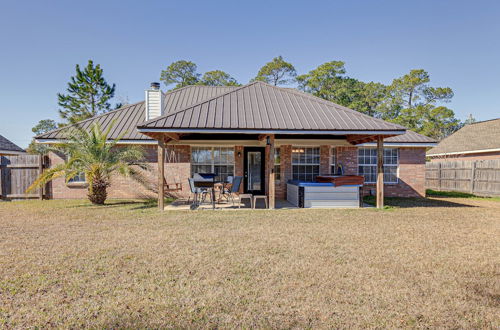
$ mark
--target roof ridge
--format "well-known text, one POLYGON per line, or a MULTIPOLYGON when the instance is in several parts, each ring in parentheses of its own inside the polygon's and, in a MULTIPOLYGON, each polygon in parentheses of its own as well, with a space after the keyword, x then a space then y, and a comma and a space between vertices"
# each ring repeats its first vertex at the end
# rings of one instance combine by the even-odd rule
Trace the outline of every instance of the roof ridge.
POLYGON ((474 122, 467 125, 472 125, 488 122, 493 121, 500 120, 500 116, 499 118, 495 118, 481 121, 474 122))
MULTIPOLYGON (((193 108, 207 102, 209 102, 215 99, 229 94, 241 89, 252 85, 258 83, 258 81, 254 81, 245 85, 239 86, 229 91, 212 97, 201 101, 197 103, 189 105, 183 108, 173 112, 151 119, 147 121, 142 122, 137 126, 142 126, 158 120, 161 119, 166 118, 172 115, 176 115, 177 114, 185 111, 191 108, 193 108)), ((190 85, 193 86, 195 85, 190 85)), ((203 85, 198 85, 201 86, 203 85)), ((216 86, 211 86, 214 87, 216 86)))

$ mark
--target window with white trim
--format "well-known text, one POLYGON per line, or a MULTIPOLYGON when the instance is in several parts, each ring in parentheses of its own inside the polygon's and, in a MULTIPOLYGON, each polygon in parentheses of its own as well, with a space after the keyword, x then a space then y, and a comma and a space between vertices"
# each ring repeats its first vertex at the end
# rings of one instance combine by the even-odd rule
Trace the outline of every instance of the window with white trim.
POLYGON ((84 172, 80 172, 75 176, 69 179, 68 182, 69 183, 85 183, 86 181, 85 177, 85 173, 84 172))
POLYGON ((336 164, 336 157, 337 159, 336 149, 334 146, 332 149, 331 147, 330 162, 330 173, 331 175, 335 175, 337 173, 336 164))
MULTIPOLYGON (((365 179, 365 183, 376 183, 377 171, 377 149, 373 148, 358 148, 358 171, 359 175, 363 175, 365 179)), ((396 148, 386 148, 384 151, 384 183, 398 183, 399 150, 396 148)))
POLYGON ((280 148, 275 148, 274 163, 274 167, 275 181, 278 181, 278 183, 281 179, 281 165, 280 152, 280 148))
POLYGON ((320 148, 310 147, 292 147, 292 178, 296 180, 308 182, 314 182, 316 178, 319 174, 320 160, 320 148))
MULTIPOLYGON (((79 173, 66 181, 69 183, 78 183, 78 184, 82 183, 86 183, 86 179, 85 174, 84 172, 79 172, 79 173)), ((71 155, 67 154, 65 155, 65 159, 66 163, 69 159, 71 155)))
POLYGON ((215 173, 220 180, 227 180, 227 176, 234 176, 234 147, 191 147, 191 176, 195 173, 215 173))

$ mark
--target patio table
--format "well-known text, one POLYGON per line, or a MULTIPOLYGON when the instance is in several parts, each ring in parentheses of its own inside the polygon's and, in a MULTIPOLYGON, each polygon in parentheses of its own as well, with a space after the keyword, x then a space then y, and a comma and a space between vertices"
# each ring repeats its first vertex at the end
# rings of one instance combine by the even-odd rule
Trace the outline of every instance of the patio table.
MULTIPOLYGON (((215 186, 220 183, 220 182, 213 180, 209 180, 211 181, 205 180, 207 181, 194 181, 194 186, 197 188, 203 188, 207 189, 211 191, 211 196, 212 208, 215 209, 215 186)), ((195 197, 193 201, 193 205, 196 206, 194 207, 199 206, 198 201, 198 192, 195 192, 195 197)))

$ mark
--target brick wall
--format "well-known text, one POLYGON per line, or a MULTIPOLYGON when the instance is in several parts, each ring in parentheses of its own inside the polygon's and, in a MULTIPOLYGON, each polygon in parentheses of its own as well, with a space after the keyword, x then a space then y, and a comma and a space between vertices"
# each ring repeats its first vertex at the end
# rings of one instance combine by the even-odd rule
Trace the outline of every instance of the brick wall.
POLYGON ((319 174, 322 175, 329 175, 331 171, 330 169, 331 151, 331 146, 326 145, 322 145, 321 147, 320 145, 320 163, 319 174))
POLYGON ((358 147, 336 147, 337 157, 337 164, 342 164, 344 172, 344 175, 358 175, 358 147))
MULTIPOLYGON (((413 197, 425 195, 425 148, 400 148, 399 184, 385 184, 385 196, 413 197)), ((147 163, 152 171, 147 175, 149 190, 142 186, 132 179, 116 175, 112 179, 111 185, 108 191, 109 198, 156 198, 157 178, 157 146, 145 145, 147 163)), ((186 197, 189 193, 188 179, 191 173, 190 164, 191 152, 190 145, 169 146, 166 151, 165 177, 168 183, 181 182, 183 190, 179 192, 172 192, 171 194, 178 197, 186 197)), ((280 160, 281 180, 277 182, 275 186, 277 199, 286 199, 286 182, 292 179, 291 145, 281 145, 280 150, 280 160)), ((65 184, 65 178, 59 178, 54 180, 50 186, 49 191, 52 198, 86 198, 87 188, 81 185, 73 186, 65 184)), ((342 164, 346 175, 358 175, 358 147, 336 147, 337 162, 342 164)), ((320 174, 330 174, 330 165, 331 147, 323 144, 320 148, 320 174)), ((235 176, 243 176, 244 146, 235 146, 235 176), (241 156, 237 157, 240 151, 241 156)), ((64 161, 62 156, 51 153, 49 157, 52 166, 64 161)), ((367 184, 363 189, 364 195, 375 189, 375 184, 367 184)), ((243 192, 243 183, 239 191, 243 192)))
MULTIPOLYGON (((399 179, 397 184, 384 184, 384 195, 388 197, 421 197, 425 196, 425 148, 399 148, 399 179)), ((366 184, 363 188, 364 195, 375 194, 376 184, 366 184)))
MULTIPOLYGON (((111 185, 108 189, 108 198, 157 198, 157 146, 146 145, 142 147, 145 149, 146 163, 150 170, 144 173, 146 180, 145 186, 132 179, 124 177, 120 175, 114 175, 111 179, 111 185)), ((190 146, 176 146, 167 148, 167 153, 172 157, 175 153, 177 161, 169 162, 168 154, 165 166, 165 175, 167 183, 174 183, 178 182, 182 183, 182 191, 169 193, 175 196, 187 196, 189 193, 189 187, 186 179, 190 177, 190 146)), ((87 197, 87 186, 83 184, 67 184, 63 176, 52 181, 49 185, 49 194, 51 198, 58 199, 79 199, 87 197)), ((64 156, 53 153, 49 153, 50 167, 64 162, 64 156)))

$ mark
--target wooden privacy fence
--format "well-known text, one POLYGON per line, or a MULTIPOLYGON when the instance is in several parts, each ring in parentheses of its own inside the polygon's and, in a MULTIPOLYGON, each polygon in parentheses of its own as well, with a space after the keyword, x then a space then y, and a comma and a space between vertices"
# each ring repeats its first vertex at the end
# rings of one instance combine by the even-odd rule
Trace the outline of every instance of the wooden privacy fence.
POLYGON ((479 160, 475 161, 447 161, 426 163, 426 188, 441 191, 455 191, 468 193, 485 196, 491 196, 500 195, 500 160, 479 160))
POLYGON ((38 189, 28 194, 26 193, 26 189, 31 185, 42 171, 45 166, 46 161, 45 157, 37 155, 27 155, 0 156, 0 199, 15 199, 36 198, 43 199, 44 195, 45 189, 38 189))

